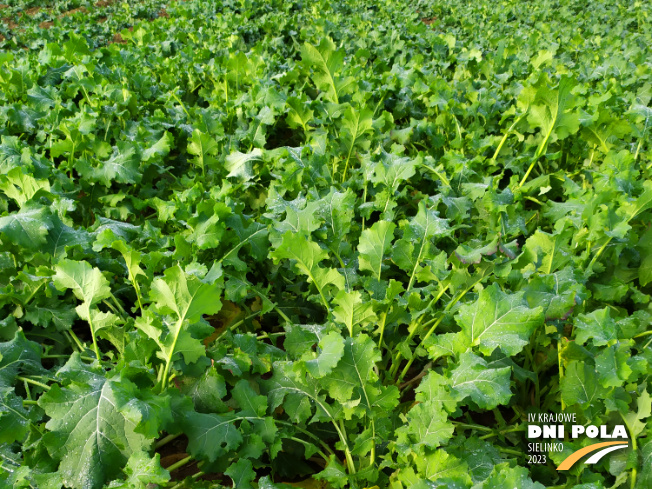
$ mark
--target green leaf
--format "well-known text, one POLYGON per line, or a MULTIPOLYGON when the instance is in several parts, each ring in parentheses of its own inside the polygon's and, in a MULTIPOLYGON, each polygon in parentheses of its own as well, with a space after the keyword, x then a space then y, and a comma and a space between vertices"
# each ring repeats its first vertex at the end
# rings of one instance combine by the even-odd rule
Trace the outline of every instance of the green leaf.
POLYGON ((365 108, 356 111, 353 107, 349 107, 344 113, 341 123, 341 127, 340 138, 346 158, 343 176, 346 177, 346 171, 355 147, 357 146, 365 150, 369 150, 370 141, 364 141, 364 135, 372 129, 372 120, 373 112, 365 108))
POLYGON ((50 185, 48 180, 38 180, 28 174, 24 173, 22 168, 14 168, 4 176, 0 178, 0 190, 4 192, 8 197, 14 199, 20 208, 35 195, 39 190, 43 189, 48 193, 50 190, 50 185))
POLYGON ((84 178, 102 183, 107 187, 111 186, 113 182, 128 184, 138 183, 142 179, 142 174, 139 170, 140 164, 140 154, 137 146, 131 143, 119 141, 107 161, 96 161, 83 158, 76 160, 75 167, 84 178))
POLYGON ((31 205, 26 205, 19 211, 0 218, 0 232, 8 242, 17 244, 28 249, 37 249, 46 243, 48 231, 51 225, 46 207, 31 205))
POLYGON ((577 404, 582 408, 586 409, 604 395, 605 391, 598 380, 597 374, 594 368, 588 362, 572 361, 566 367, 561 385, 561 397, 564 403, 570 406, 577 404))
POLYGON ((645 445, 643 445, 640 451, 640 462, 641 471, 640 476, 639 483, 643 485, 644 487, 652 484, 652 464, 649 462, 652 462, 652 441, 648 441, 645 445))
POLYGON ((595 310, 588 314, 582 314, 578 315, 575 321, 575 339, 580 344, 585 344, 590 338, 595 346, 604 346, 618 339, 619 328, 614 320, 610 315, 610 309, 606 307, 602 309, 595 310))
POLYGON ((358 334, 354 339, 350 337, 346 339, 343 357, 330 375, 324 379, 331 397, 340 402, 349 416, 353 414, 362 417, 376 418, 395 408, 398 403, 398 389, 394 386, 384 386, 380 383, 374 367, 381 359, 380 353, 374 341, 365 334, 358 334))
POLYGON ((417 457, 416 462, 419 475, 430 481, 436 481, 446 479, 459 480, 470 485, 470 478, 467 464, 463 461, 451 455, 442 449, 438 449, 423 456, 417 457))
POLYGON ((220 295, 222 288, 220 279, 222 270, 210 271, 203 280, 193 275, 188 276, 179 265, 165 270, 163 278, 156 278, 152 283, 150 295, 157 311, 162 314, 169 314, 173 316, 174 324, 169 324, 167 334, 163 333, 162 327, 158 321, 151 316, 145 316, 136 321, 136 325, 159 344, 163 356, 167 363, 168 367, 177 353, 181 353, 186 364, 194 363, 201 357, 205 355, 205 349, 201 341, 201 335, 205 330, 197 326, 203 315, 216 314, 221 308, 220 295))
POLYGON ((507 464, 496 465, 489 477, 482 486, 483 489, 511 489, 515 488, 524 489, 545 489, 545 486, 537 482, 533 482, 529 476, 527 468, 521 467, 511 467, 507 464))
POLYGON ((147 452, 143 451, 135 451, 129 458, 124 471, 128 478, 124 482, 111 484, 108 488, 131 489, 148 489, 155 484, 165 484, 170 480, 170 476, 169 472, 161 467, 160 462, 160 453, 155 453, 153 458, 149 456, 147 452))
POLYGON ((424 446, 433 449, 445 444, 452 437, 454 430, 454 425, 448 421, 448 414, 442 407, 442 403, 435 401, 431 401, 424 403, 420 403, 415 406, 407 413, 405 426, 398 428, 396 434, 399 443, 411 446, 415 452, 419 452, 419 447, 424 446))
POLYGON ((359 264, 360 271, 365 270, 371 271, 378 280, 380 280, 384 256, 387 250, 390 248, 396 226, 394 223, 386 221, 378 221, 369 228, 363 231, 360 238, 358 246, 358 250, 360 254, 359 264))
POLYGON ((217 314, 221 307, 219 299, 221 287, 217 280, 212 277, 201 279, 193 275, 188 276, 178 264, 177 266, 166 269, 162 278, 158 278, 153 281, 150 295, 158 311, 164 314, 173 314, 178 322, 188 321, 192 323, 199 321, 203 315, 217 314))
POLYGON ((47 373, 41 364, 41 347, 37 343, 27 340, 23 332, 19 330, 11 341, 0 343, 0 388, 10 387, 14 384, 16 377, 21 374, 33 374, 38 375, 47 373))
POLYGON ((506 355, 512 356, 520 352, 528 342, 531 335, 538 325, 543 324, 544 319, 541 307, 531 309, 525 300, 523 292, 508 294, 501 291, 499 285, 494 283, 481 291, 478 299, 474 304, 462 306, 456 318, 462 329, 461 333, 468 343, 473 346, 479 346, 480 351, 485 355, 489 356, 496 348, 500 348, 506 355))
POLYGON ((317 352, 311 352, 308 348, 303 358, 303 364, 308 372, 315 378, 321 378, 329 375, 336 366, 344 354, 344 338, 338 333, 332 331, 320 337, 317 352))
POLYGON ((464 244, 460 245, 454 252, 460 261, 466 264, 472 263, 477 264, 481 262, 482 256, 487 256, 495 254, 498 250, 498 236, 489 243, 483 246, 472 248, 464 244))
POLYGON ((450 413, 454 412, 457 406, 458 402, 457 396, 455 392, 451 392, 447 379, 438 373, 431 371, 422 380, 416 390, 416 399, 418 402, 433 406, 433 410, 437 406, 442 406, 450 413))
POLYGON ((626 362, 631 356, 630 345, 623 342, 603 349, 595 358, 596 370, 599 375, 601 385, 606 388, 622 386, 632 373, 632 370, 626 362))
POLYGON ((162 136, 158 141, 148 148, 143 151, 142 159, 145 163, 156 158, 154 157, 163 157, 168 155, 170 151, 174 146, 174 138, 170 132, 165 131, 162 136))
POLYGON ((361 293, 357 291, 352 292, 348 292, 341 290, 337 295, 333 301, 338 305, 333 310, 333 315, 336 321, 346 325, 351 337, 358 333, 360 328, 364 327, 377 319, 377 317, 370 302, 363 302, 361 293))
POLYGON ((201 168, 203 172, 209 163, 213 161, 209 156, 217 154, 218 145, 214 138, 208 134, 203 133, 198 129, 194 129, 189 143, 187 149, 189 153, 195 156, 193 160, 195 164, 201 168))
POLYGON ((260 160, 262 155, 262 150, 255 148, 249 153, 244 154, 238 151, 235 152, 226 157, 225 167, 229 172, 227 177, 235 177, 242 181, 247 181, 252 179, 256 176, 253 170, 252 162, 256 160, 260 160))
POLYGON ((31 422, 28 411, 23 406, 22 399, 15 394, 13 389, 8 387, 0 387, 0 443, 5 444, 13 444, 15 441, 22 442, 28 433, 31 422))
POLYGON ((332 268, 323 268, 319 266, 320 262, 328 258, 328 253, 320 248, 319 245, 307 239, 302 234, 295 234, 291 232, 286 232, 283 236, 281 245, 269 255, 277 262, 282 259, 289 259, 293 260, 297 270, 308 277, 309 282, 314 284, 318 291, 326 308, 329 308, 325 295, 326 289, 329 285, 333 285, 337 290, 343 290, 345 285, 343 276, 336 270, 332 268))
POLYGON ((411 178, 416 172, 416 167, 421 164, 421 158, 413 159, 406 157, 400 157, 394 154, 382 152, 380 161, 374 165, 374 173, 370 180, 376 184, 380 184, 386 187, 392 196, 398 189, 401 183, 411 178))
POLYGON ((335 413, 326 400, 326 395, 321 393, 321 388, 317 381, 303 372, 294 370, 292 362, 275 362, 273 370, 274 374, 270 380, 265 382, 269 405, 268 409, 272 411, 282 404, 285 411, 295 423, 307 424, 317 421, 329 421, 335 423, 337 418, 335 413), (316 410, 313 417, 313 409, 316 410))
POLYGON ((53 278, 54 285, 60 290, 71 289, 76 297, 84 302, 76 309, 81 318, 87 321, 92 320, 90 308, 102 300, 110 297, 111 293, 108 280, 104 277, 99 269, 93 267, 86 261, 81 262, 64 259, 59 262, 55 268, 56 273, 53 278))
POLYGON ((330 487, 337 488, 342 488, 346 486, 349 478, 346 473, 345 469, 335 456, 336 455, 331 455, 328 460, 325 469, 314 476, 315 479, 320 480, 324 480, 328 482, 330 487))
POLYGON ((235 415, 231 414, 220 415, 214 414, 205 414, 193 412, 185 415, 183 424, 184 428, 184 432, 188 437, 189 441, 188 448, 189 453, 196 457, 212 462, 218 458, 223 456, 230 451, 239 447, 243 441, 242 435, 235 424, 237 420, 235 415))
POLYGON ((256 478, 256 474, 253 470, 252 462, 246 459, 239 459, 234 463, 225 471, 225 475, 229 476, 233 482, 233 487, 245 489, 254 489, 254 487, 251 483, 256 478))
POLYGON ((492 409, 501 404, 506 404, 512 395, 510 388, 511 369, 507 367, 492 369, 488 368, 487 362, 472 353, 468 352, 460 355, 459 365, 451 373, 450 386, 462 401, 468 397, 482 409, 492 409))
POLYGON ((544 137, 537 153, 542 155, 549 140, 563 139, 576 132, 580 127, 579 115, 574 109, 577 103, 571 91, 577 83, 566 75, 562 77, 556 89, 552 89, 547 85, 547 76, 542 76, 531 103, 528 115, 528 121, 532 126, 540 129, 544 137))
POLYGON ((393 261, 403 270, 409 274, 410 278, 407 290, 411 290, 418 273, 420 266, 424 260, 433 256, 432 243, 432 238, 446 236, 451 232, 447 221, 438 217, 436 211, 427 208, 424 201, 419 201, 417 215, 409 221, 402 221, 400 226, 403 231, 403 237, 396 242, 392 254, 393 261))
POLYGON ((344 65, 344 49, 337 50, 335 45, 331 39, 327 37, 323 37, 318 47, 305 43, 301 48, 301 55, 304 62, 314 67, 315 71, 313 75, 313 79, 317 87, 325 93, 328 100, 337 104, 339 103, 339 97, 349 92, 354 80, 352 77, 344 78, 338 77, 337 73, 343 69, 344 65))
POLYGON ((531 236, 527 240, 524 248, 528 253, 531 260, 535 262, 538 269, 543 273, 549 274, 564 267, 571 260, 571 255, 569 242, 573 233, 573 229, 567 229, 559 233, 557 231, 552 235, 538 230, 531 236))
POLYGON ((255 458, 260 456, 265 443, 270 444, 276 439, 276 427, 272 418, 263 416, 267 409, 267 397, 256 393, 246 380, 240 380, 236 385, 233 391, 233 397, 240 409, 222 415, 197 413, 184 406, 182 428, 189 438, 188 450, 195 457, 212 462, 241 447, 245 450, 249 450, 250 455, 255 458), (253 445, 262 445, 258 449, 253 445))
POLYGON ((55 384, 38 401, 50 419, 45 426, 48 430, 43 440, 53 458, 60 461, 59 471, 66 486, 76 489, 101 489, 106 481, 118 477, 131 454, 146 449, 148 445, 147 439, 133 430, 137 427, 116 409, 117 400, 115 396, 116 382, 112 380, 107 380, 99 370, 93 370, 77 381, 73 381, 66 387, 62 388, 55 384))

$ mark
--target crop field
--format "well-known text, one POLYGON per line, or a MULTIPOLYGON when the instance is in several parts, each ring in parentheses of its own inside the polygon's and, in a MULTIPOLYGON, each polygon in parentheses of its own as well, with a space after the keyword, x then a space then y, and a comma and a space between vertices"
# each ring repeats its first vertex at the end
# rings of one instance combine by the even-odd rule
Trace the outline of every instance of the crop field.
POLYGON ((319 489, 652 489, 652 222, 652 4, 645 1, 601 0, 477 1, 304 0, 70 1, 1 0, 0 33, 0 488, 145 489, 319 489))

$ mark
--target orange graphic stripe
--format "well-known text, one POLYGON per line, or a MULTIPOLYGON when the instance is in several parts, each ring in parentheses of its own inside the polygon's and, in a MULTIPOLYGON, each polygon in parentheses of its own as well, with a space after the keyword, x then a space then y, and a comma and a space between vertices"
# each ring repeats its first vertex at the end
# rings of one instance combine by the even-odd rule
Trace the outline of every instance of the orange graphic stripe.
POLYGON ((628 445, 629 442, 617 441, 615 442, 603 442, 590 445, 579 450, 575 452, 566 458, 557 468, 558 471, 567 470, 571 468, 577 461, 586 455, 590 453, 605 447, 616 445, 628 445))

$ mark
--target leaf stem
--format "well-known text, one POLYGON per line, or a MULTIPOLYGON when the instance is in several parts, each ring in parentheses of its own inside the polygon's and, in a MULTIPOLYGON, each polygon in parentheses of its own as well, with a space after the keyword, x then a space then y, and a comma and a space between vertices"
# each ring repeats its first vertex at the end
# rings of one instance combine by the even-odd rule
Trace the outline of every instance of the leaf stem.
POLYGON ((491 433, 495 431, 491 428, 482 425, 467 423, 462 422, 452 421, 453 424, 462 428, 474 429, 475 430, 489 432, 491 433))
MULTIPOLYGON (((632 449, 635 453, 637 450, 637 439, 635 434, 632 428, 628 422, 624 414, 621 411, 621 417, 626 426, 628 431, 629 431, 630 437, 632 441, 632 449)), ((631 489, 636 489, 637 469, 635 466, 631 471, 631 476, 630 485, 631 489)))
POLYGON ((523 452, 521 452, 514 450, 509 449, 501 447, 496 447, 498 450, 504 453, 512 455, 519 457, 521 457, 523 456, 523 452))
POLYGON ((35 380, 27 377, 20 376, 16 376, 16 379, 21 380, 28 383, 44 388, 46 390, 50 390, 51 387, 48 385, 35 380))
POLYGON ((100 361, 101 357, 97 343, 97 341, 94 326, 92 322, 91 317, 90 311, 89 309, 88 321, 90 328, 93 344, 93 349, 95 353, 97 360, 100 361))
POLYGON ((169 473, 177 469, 182 467, 188 463, 194 458, 190 455, 167 467, 166 466, 166 471, 167 469, 169 473))
POLYGON ((329 454, 336 455, 333 451, 322 439, 305 429, 304 429, 297 425, 281 420, 275 420, 275 424, 280 424, 291 427, 297 431, 313 439, 319 443, 329 454))
POLYGON ((156 450, 157 450, 165 445, 170 442, 181 436, 184 433, 177 433, 179 434, 168 435, 163 438, 155 443, 154 448, 156 450))
POLYGON ((516 125, 526 114, 527 113, 524 113, 516 119, 515 120, 509 128, 504 135, 495 152, 491 160, 491 161, 495 162, 501 150, 507 139, 511 133, 511 132, 516 125))
POLYGON ((175 91, 180 87, 176 87, 174 90, 174 91, 170 92, 171 96, 179 103, 183 110, 190 119, 190 115, 188 111, 183 103, 176 94, 175 91))
POLYGON ((380 335, 378 343, 378 348, 382 350, 382 345, 385 327, 387 316, 387 312, 384 312, 381 319, 379 326, 380 331, 380 335))
POLYGON ((173 338, 171 346, 169 350, 172 353, 166 358, 166 362, 163 371, 161 382, 161 391, 167 388, 168 377, 172 361, 172 358, 176 352, 175 349, 183 324, 184 317, 182 317, 176 322, 175 329, 176 333, 173 338))

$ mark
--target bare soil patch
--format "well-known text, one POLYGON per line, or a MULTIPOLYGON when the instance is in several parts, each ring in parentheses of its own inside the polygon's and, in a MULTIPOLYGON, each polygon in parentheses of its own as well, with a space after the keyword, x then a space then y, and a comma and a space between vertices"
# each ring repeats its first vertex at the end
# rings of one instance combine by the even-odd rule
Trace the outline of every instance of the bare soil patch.
POLYGON ((127 44, 127 42, 119 33, 115 33, 117 34, 114 34, 112 42, 109 43, 126 44, 127 44))
POLYGON ((51 28, 52 27, 54 23, 51 21, 44 21, 39 24, 39 28, 44 29, 46 30, 51 28))
POLYGON ((60 19, 69 16, 73 15, 79 12, 86 13, 89 11, 84 7, 80 7, 68 11, 63 13, 59 16, 60 19))

